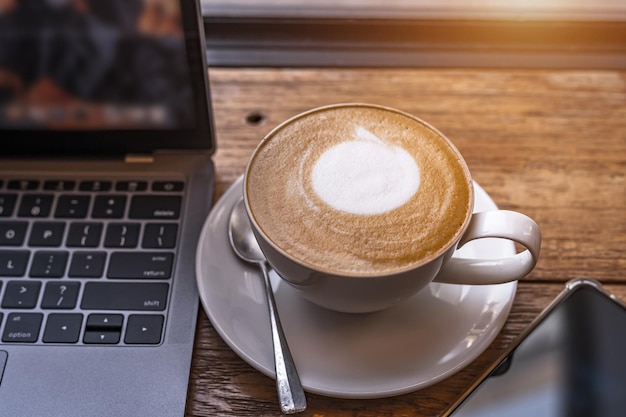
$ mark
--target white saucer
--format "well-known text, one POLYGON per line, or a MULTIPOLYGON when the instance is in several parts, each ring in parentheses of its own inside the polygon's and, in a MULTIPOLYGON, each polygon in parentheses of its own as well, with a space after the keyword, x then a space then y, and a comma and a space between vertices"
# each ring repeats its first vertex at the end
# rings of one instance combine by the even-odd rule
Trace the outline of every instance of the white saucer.
MULTIPOLYGON (((404 303, 381 312, 366 314, 348 314, 329 311, 306 301, 272 272, 272 280, 282 324, 305 390, 322 395, 345 398, 379 398, 405 393, 431 385, 457 372, 481 354, 495 338, 507 319, 516 291, 517 283, 483 286, 468 286, 445 284, 433 284, 404 303)), ((197 252, 196 272, 201 301, 212 324, 224 340, 241 358, 266 375, 274 377, 274 369, 269 319, 261 278, 256 268, 240 261, 230 248, 227 232, 228 218, 232 207, 242 194, 242 182, 240 177, 216 204, 203 227, 197 252)), ((515 252, 513 244, 505 240, 483 239, 469 243, 457 253, 465 257, 481 256, 492 258, 508 256, 515 252)), ((476 194, 475 210, 479 212, 497 207, 481 187, 475 184, 476 194)))

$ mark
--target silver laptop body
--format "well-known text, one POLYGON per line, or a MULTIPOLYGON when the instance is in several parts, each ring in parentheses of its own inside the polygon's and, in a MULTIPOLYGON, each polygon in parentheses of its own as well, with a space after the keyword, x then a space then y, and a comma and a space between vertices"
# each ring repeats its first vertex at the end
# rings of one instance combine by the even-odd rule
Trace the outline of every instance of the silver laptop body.
POLYGON ((214 181, 211 157, 214 147, 201 18, 195 1, 91 0, 82 1, 21 0, 0 11, 0 417, 184 416, 198 305, 194 267, 197 236, 211 205, 214 181))

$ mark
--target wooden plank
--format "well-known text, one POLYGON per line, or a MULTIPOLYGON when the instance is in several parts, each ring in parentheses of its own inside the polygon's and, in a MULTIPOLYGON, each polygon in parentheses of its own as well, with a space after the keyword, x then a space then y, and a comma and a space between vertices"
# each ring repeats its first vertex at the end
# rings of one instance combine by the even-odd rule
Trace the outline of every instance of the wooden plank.
POLYGON ((252 150, 266 133, 285 119, 310 108, 333 103, 354 101, 375 103, 395 107, 421 117, 445 133, 457 146, 465 157, 476 181, 483 186, 501 208, 519 210, 537 219, 544 236, 541 258, 529 280, 560 281, 582 276, 612 281, 621 280, 626 264, 623 254, 626 244, 626 72, 615 71, 465 70, 324 69, 316 70, 274 69, 215 69, 210 71, 212 82, 218 145, 216 160, 218 176, 218 195, 241 174, 252 150), (251 116, 262 120, 257 124, 245 122, 251 116))

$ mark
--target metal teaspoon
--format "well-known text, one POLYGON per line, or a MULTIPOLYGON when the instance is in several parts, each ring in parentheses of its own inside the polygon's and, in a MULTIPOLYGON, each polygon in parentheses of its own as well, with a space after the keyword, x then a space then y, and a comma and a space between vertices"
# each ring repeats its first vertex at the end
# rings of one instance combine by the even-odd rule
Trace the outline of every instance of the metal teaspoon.
POLYGON ((293 360, 280 322, 268 272, 268 264, 253 234, 250 223, 246 213, 243 199, 239 199, 232 210, 229 222, 229 239, 234 252, 243 260, 247 262, 257 264, 263 273, 265 291, 269 309, 274 356, 277 390, 282 412, 286 414, 298 413, 306 409, 306 398, 293 360))

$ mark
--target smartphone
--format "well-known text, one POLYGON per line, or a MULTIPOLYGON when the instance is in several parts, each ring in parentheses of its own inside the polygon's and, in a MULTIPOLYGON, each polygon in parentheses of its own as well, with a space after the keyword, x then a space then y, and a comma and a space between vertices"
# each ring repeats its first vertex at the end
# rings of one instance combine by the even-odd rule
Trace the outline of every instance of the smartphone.
POLYGON ((626 304, 604 289, 598 281, 587 279, 577 279, 568 282, 562 292, 531 324, 487 371, 443 416, 451 417, 626 417, 626 304))

